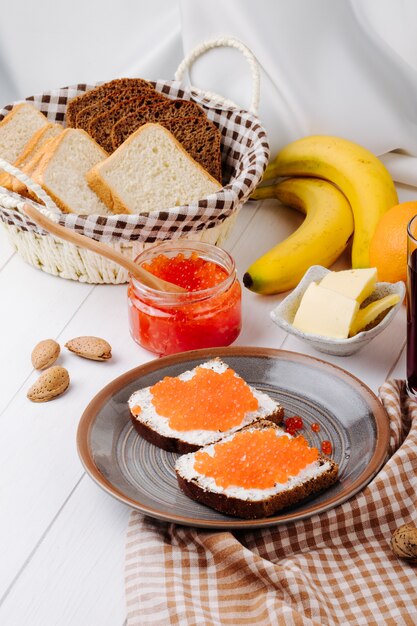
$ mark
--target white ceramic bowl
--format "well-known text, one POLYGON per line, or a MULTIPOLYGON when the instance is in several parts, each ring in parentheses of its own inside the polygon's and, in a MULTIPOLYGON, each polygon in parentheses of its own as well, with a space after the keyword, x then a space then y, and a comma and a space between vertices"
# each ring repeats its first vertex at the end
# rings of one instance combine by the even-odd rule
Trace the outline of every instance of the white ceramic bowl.
POLYGON ((296 336, 310 344, 317 350, 324 353, 341 356, 347 356, 357 352, 388 326, 400 307, 405 297, 405 284, 401 281, 394 283, 377 283, 374 292, 365 300, 364 305, 390 294, 394 293, 400 296, 400 301, 382 317, 375 326, 350 338, 344 339, 331 338, 301 331, 293 327, 292 323, 301 301, 302 297, 308 286, 313 281, 320 281, 330 270, 318 265, 310 267, 298 285, 271 313, 272 320, 285 331, 296 336))

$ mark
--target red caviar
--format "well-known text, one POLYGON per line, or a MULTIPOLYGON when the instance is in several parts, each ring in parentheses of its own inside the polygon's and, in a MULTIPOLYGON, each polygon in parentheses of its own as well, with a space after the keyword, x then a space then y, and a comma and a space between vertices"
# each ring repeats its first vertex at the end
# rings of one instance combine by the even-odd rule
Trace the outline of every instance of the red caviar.
POLYGON ((317 433, 318 432, 321 430, 320 424, 316 423, 312 423, 311 425, 311 429, 312 431, 317 433))
POLYGON ((241 327, 241 288, 236 276, 234 261, 224 250, 213 245, 195 242, 168 242, 144 251, 135 261, 154 275, 187 289, 186 293, 167 293, 148 288, 132 278, 128 289, 130 330, 135 341, 145 348, 161 356, 199 348, 226 346, 231 344, 239 335, 241 327))
POLYGON ((304 424, 302 418, 299 416, 292 416, 294 417, 290 417, 285 420, 285 431, 293 436, 297 434, 298 431, 303 429, 304 428, 304 424))
POLYGON ((332 452, 332 446, 331 442, 327 440, 323 440, 321 444, 321 449, 323 453, 323 454, 330 455, 332 452))
POLYGON ((217 264, 199 257, 196 252, 192 252, 188 259, 182 252, 171 258, 160 254, 147 263, 143 263, 143 268, 158 277, 182 287, 191 292, 206 289, 219 284, 227 278, 227 272, 217 264))
POLYGON ((213 457, 206 452, 200 451, 195 453, 194 469, 204 475, 213 478, 218 486, 224 488, 235 486, 250 489, 266 489, 271 488, 277 483, 285 484, 291 476, 295 476, 308 465, 317 460, 318 456, 318 449, 309 446, 304 437, 300 436, 294 438, 283 435, 279 436, 275 429, 269 428, 264 430, 240 431, 228 442, 219 443, 214 446, 215 453, 213 457))
POLYGON ((170 427, 178 431, 195 430, 208 430, 225 431, 235 426, 240 425, 246 413, 257 409, 259 404, 246 382, 235 374, 230 368, 220 373, 204 367, 198 367, 193 377, 188 380, 182 380, 177 377, 166 377, 151 388, 152 398, 152 403, 158 414, 168 418, 170 427))

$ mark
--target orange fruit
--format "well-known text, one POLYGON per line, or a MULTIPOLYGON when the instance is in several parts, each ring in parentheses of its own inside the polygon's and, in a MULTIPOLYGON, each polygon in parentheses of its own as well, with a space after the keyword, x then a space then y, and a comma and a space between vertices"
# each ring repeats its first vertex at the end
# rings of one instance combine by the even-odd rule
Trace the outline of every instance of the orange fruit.
POLYGON ((406 281, 407 275, 407 227, 408 223, 417 213, 417 200, 399 203, 388 210, 382 217, 378 223, 370 244, 370 265, 377 268, 379 281, 387 282, 406 281))

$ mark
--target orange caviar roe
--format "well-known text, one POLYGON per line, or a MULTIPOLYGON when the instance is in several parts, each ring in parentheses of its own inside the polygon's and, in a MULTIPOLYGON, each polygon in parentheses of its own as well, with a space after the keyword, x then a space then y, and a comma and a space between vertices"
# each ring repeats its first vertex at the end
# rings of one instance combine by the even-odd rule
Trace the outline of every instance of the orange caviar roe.
POLYGON ((225 280, 227 276, 227 272, 219 265, 210 261, 205 260, 199 256, 196 252, 192 252, 191 256, 187 258, 183 253, 178 253, 176 256, 171 258, 161 254, 152 259, 150 263, 143 263, 143 268, 160 278, 182 287, 189 291, 197 291, 206 289, 219 284, 225 280))
POLYGON ((212 477, 219 487, 226 488, 232 485, 248 489, 266 489, 271 488, 277 483, 286 483, 291 476, 295 476, 308 465, 317 460, 318 456, 318 449, 309 446, 303 435, 293 438, 276 434, 276 429, 270 429, 238 432, 231 441, 214 445, 215 455, 211 457, 207 452, 199 451, 195 453, 194 469, 205 476, 212 477))
POLYGON ((138 405, 136 405, 131 408, 131 413, 136 416, 137 416, 142 412, 142 408, 138 405))
POLYGON ((151 388, 152 398, 152 403, 158 414, 168 418, 170 427, 178 431, 193 430, 208 430, 225 431, 240 424, 248 411, 255 411, 258 407, 258 401, 253 395, 247 383, 239 377, 229 368, 220 374, 208 368, 198 367, 194 376, 188 380, 182 380, 172 377, 166 377, 151 388))

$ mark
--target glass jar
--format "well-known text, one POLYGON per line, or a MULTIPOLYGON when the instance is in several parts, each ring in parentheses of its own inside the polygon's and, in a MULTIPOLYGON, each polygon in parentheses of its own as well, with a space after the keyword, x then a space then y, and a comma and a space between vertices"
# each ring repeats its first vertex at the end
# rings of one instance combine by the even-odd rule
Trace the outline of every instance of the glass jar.
POLYGON ((148 350, 161 356, 201 348, 226 346, 235 341, 241 331, 241 287, 237 278, 234 260, 226 251, 212 244, 188 241, 170 241, 152 247, 141 253, 134 261, 139 265, 150 262, 160 254, 171 259, 182 253, 187 259, 195 252, 200 259, 211 262, 221 267, 227 276, 223 281, 211 287, 197 291, 188 291, 184 293, 174 293, 162 292, 144 285, 131 276, 128 290, 130 331, 133 338, 137 343, 148 350))

